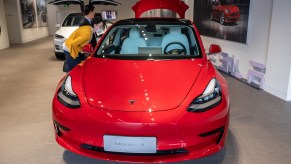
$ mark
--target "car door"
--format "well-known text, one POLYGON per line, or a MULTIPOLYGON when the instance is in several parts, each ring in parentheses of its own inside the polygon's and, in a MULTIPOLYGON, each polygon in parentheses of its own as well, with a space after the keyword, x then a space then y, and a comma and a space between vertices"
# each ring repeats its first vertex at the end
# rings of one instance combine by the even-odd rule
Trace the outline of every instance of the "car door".
MULTIPOLYGON (((84 1, 82 0, 55 0, 51 1, 47 4, 58 5, 70 5, 74 4, 77 5, 84 4, 84 1)), ((116 6, 121 4, 120 3, 113 0, 89 0, 89 4, 96 5, 112 5, 116 6)))
MULTIPOLYGON (((84 12, 84 8, 85 4, 83 0, 54 0, 52 1, 51 1, 47 4, 58 5, 80 5, 80 8, 82 12, 84 12)), ((113 0, 90 0, 89 3, 89 4, 96 5, 111 5, 116 6, 121 4, 113 0)))
POLYGON ((84 4, 84 1, 82 0, 54 0, 52 1, 51 1, 47 4, 58 5, 64 5, 79 4, 84 4))
POLYGON ((81 12, 84 12, 84 5, 85 7, 84 2, 83 0, 54 0, 49 2, 48 3, 48 4, 57 5, 68 5, 66 6, 73 5, 80 5, 81 12))
POLYGON ((89 0, 89 4, 96 5, 113 5, 114 6, 121 5, 121 3, 119 3, 113 0, 89 0))

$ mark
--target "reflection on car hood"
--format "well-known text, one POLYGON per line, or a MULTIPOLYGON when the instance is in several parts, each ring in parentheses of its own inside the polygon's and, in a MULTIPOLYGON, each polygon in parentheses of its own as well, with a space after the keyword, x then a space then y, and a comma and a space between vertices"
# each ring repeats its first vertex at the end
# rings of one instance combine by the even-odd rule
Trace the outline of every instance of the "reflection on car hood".
POLYGON ((166 60, 161 60, 157 61, 153 60, 121 60, 101 58, 92 58, 85 61, 87 62, 84 75, 84 85, 86 97, 89 104, 95 107, 111 110, 136 111, 154 111, 174 109, 180 105, 188 93, 197 77, 202 67, 202 59, 166 60))

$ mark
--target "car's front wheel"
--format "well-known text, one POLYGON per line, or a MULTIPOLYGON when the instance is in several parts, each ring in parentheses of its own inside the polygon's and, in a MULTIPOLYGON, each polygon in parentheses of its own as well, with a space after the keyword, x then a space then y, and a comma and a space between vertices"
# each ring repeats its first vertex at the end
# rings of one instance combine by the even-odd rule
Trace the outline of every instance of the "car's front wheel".
POLYGON ((61 52, 55 52, 55 55, 57 59, 61 60, 65 60, 65 54, 61 52))

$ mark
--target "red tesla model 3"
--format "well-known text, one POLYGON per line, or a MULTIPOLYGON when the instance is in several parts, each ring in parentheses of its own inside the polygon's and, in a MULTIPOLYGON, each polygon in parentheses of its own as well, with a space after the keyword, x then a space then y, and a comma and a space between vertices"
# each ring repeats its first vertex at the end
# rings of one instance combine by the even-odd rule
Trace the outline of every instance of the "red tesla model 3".
POLYGON ((231 23, 235 23, 239 21, 240 17, 240 11, 238 6, 232 4, 225 0, 215 0, 213 3, 211 16, 211 20, 218 20, 220 24, 231 23))
MULTIPOLYGON (((110 27, 101 39, 90 57, 84 62, 77 66, 60 81, 53 99, 53 108, 52 112, 57 142, 66 149, 82 155, 107 160, 134 162, 171 162, 198 158, 210 155, 222 149, 227 136, 229 117, 229 101, 228 88, 225 80, 208 60, 199 33, 191 20, 172 18, 133 18, 119 21, 110 27)), ((163 3, 150 3, 155 1, 170 2, 167 0, 141 0, 132 8, 142 12, 144 6, 156 4, 162 5, 163 3)), ((221 52, 219 45, 210 45, 209 55, 221 52)), ((185 5, 181 0, 172 0, 172 6, 185 5)), ((182 6, 176 10, 181 10, 182 6)))

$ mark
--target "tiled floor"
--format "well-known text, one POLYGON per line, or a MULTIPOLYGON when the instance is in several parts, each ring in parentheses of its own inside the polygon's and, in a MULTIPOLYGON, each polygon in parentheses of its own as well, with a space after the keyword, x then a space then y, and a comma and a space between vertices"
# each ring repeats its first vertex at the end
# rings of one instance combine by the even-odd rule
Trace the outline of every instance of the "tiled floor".
MULTIPOLYGON (((61 70, 63 62, 55 59, 52 46, 52 37, 48 37, 33 42, 21 45, 13 45, 10 49, 0 50, 0 164, 47 164, 82 163, 86 164, 95 163, 115 163, 117 162, 102 161, 81 156, 68 151, 56 144, 54 137, 51 116, 51 102, 57 83, 64 74, 61 70)), ((229 134, 225 148, 221 151, 211 156, 201 159, 181 162, 181 163, 202 164, 291 164, 291 102, 286 102, 275 97, 261 90, 257 90, 226 76, 229 86, 231 102, 231 113, 229 134)))

